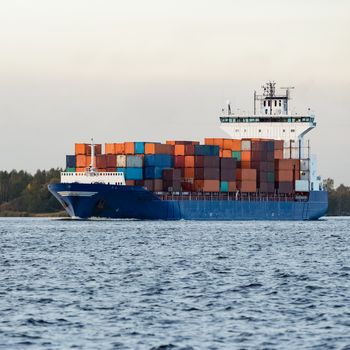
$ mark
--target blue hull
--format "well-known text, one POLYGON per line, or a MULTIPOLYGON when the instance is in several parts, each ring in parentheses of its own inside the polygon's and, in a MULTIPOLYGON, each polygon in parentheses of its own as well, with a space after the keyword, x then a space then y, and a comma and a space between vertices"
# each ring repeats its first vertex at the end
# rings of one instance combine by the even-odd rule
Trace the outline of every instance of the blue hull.
POLYGON ((85 184, 73 183, 71 184, 59 184, 49 185, 49 190, 60 202, 71 217, 86 218, 94 217, 109 218, 121 218, 151 220, 177 220, 181 219, 190 220, 316 220, 326 214, 328 206, 328 196, 326 191, 311 191, 307 201, 268 201, 228 200, 161 200, 154 194, 141 187, 131 186, 119 186, 100 184, 85 184))

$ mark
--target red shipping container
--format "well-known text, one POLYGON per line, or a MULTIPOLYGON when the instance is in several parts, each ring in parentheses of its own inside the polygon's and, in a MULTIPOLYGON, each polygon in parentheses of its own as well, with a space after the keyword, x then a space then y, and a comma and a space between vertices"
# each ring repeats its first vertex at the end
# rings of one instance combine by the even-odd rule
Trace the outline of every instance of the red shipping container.
POLYGON ((194 191, 194 187, 193 183, 187 182, 183 182, 181 183, 182 191, 187 192, 192 192, 194 191))
POLYGON ((109 172, 116 172, 116 168, 114 167, 108 168, 110 167, 106 168, 106 171, 109 172))
POLYGON ((185 167, 185 156, 175 156, 174 159, 174 167, 176 168, 180 168, 185 167))
MULTIPOLYGON (((283 149, 284 141, 282 140, 274 140, 274 150, 277 151, 275 150, 279 150, 283 151, 283 149)), ((283 155, 283 152, 282 153, 283 155)))
POLYGON ((126 180, 125 182, 127 186, 135 186, 135 180, 126 180))
POLYGON ((99 168, 105 168, 103 169, 107 168, 106 155, 97 155, 96 158, 96 167, 99 168))
POLYGON ((193 156, 195 151, 195 146, 193 145, 186 145, 185 148, 185 155, 193 156))
POLYGON ((115 168, 117 167, 116 160, 117 160, 115 155, 111 154, 104 155, 106 156, 106 167, 109 168, 115 168))
POLYGON ((219 180, 220 178, 220 169, 218 168, 195 168, 195 178, 201 180, 219 180))

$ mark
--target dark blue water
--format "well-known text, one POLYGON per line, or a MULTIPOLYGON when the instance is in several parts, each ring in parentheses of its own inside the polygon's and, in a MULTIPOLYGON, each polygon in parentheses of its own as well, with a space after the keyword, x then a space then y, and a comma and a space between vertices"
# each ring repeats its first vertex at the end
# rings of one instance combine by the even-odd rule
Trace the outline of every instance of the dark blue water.
POLYGON ((350 349, 350 220, 345 218, 331 218, 318 222, 180 222, 98 221, 85 222, 48 219, 0 219, 0 349, 278 349, 350 349))

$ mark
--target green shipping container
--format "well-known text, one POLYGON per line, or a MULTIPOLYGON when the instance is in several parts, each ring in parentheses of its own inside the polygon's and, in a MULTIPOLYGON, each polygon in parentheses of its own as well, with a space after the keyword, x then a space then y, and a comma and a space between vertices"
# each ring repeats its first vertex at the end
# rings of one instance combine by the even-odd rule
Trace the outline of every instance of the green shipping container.
POLYGON ((228 192, 228 186, 229 188, 228 184, 228 181, 221 181, 220 184, 220 191, 223 192, 228 192))
POLYGON ((239 161, 241 161, 241 152, 239 151, 232 151, 232 158, 235 158, 239 161))
POLYGON ((66 168, 66 172, 76 172, 76 168, 66 168))

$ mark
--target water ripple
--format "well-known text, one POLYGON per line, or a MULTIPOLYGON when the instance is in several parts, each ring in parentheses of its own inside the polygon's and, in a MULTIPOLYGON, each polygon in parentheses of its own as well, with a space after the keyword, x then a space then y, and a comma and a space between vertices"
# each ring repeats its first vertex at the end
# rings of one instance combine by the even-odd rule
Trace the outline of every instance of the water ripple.
POLYGON ((3 218, 0 222, 0 349, 152 349, 156 350, 233 349, 350 349, 350 264, 350 220, 346 218, 331 218, 317 222, 196 222, 85 221, 3 218))

